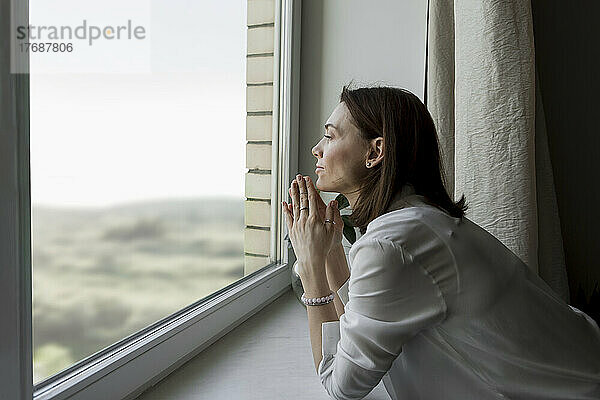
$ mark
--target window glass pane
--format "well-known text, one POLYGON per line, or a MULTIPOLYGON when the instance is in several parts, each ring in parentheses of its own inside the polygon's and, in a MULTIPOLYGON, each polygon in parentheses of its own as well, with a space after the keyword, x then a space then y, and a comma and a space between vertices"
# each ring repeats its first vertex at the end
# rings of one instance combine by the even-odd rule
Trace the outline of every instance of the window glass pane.
POLYGON ((31 52, 30 100, 33 304, 34 384, 249 274, 245 241, 247 121, 246 99, 247 21, 247 1, 144 1, 91 3, 73 0, 48 2, 30 1, 30 25, 79 27, 93 25, 116 32, 118 26, 143 26, 146 39, 98 39, 90 45, 85 40, 62 38, 47 41, 73 44, 73 52, 31 52))

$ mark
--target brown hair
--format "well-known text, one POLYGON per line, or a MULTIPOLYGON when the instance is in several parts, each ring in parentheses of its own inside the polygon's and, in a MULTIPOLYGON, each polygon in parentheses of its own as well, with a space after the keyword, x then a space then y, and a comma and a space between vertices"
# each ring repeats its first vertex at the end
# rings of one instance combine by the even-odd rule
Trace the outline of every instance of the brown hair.
POLYGON ((412 184, 416 194, 424 196, 427 201, 453 217, 462 218, 468 207, 464 195, 455 203, 448 194, 445 185, 446 180, 441 161, 437 133, 433 119, 426 107, 417 96, 405 89, 379 86, 352 89, 348 85, 343 87, 340 97, 340 102, 344 102, 352 116, 352 122, 358 129, 362 138, 368 142, 378 137, 384 137, 384 156, 381 162, 369 169, 368 173, 360 183, 359 195, 352 212, 351 221, 364 235, 368 223, 382 214, 387 210, 396 193, 402 189, 406 183, 412 184))

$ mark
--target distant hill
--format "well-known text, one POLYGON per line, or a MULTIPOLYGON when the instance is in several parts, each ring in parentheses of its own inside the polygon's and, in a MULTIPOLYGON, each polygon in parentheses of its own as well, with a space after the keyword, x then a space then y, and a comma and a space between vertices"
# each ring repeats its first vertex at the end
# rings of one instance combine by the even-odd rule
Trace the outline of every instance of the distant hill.
POLYGON ((108 215, 115 216, 123 215, 130 216, 134 215, 139 217, 150 216, 156 216, 185 219, 191 216, 196 222, 203 221, 221 221, 225 220, 234 221, 244 220, 244 197, 212 197, 161 199, 126 203, 107 207, 91 207, 87 208, 75 207, 58 207, 33 204, 32 211, 40 218, 50 218, 59 216, 63 217, 67 214, 74 218, 86 216, 93 217, 100 217, 108 215))

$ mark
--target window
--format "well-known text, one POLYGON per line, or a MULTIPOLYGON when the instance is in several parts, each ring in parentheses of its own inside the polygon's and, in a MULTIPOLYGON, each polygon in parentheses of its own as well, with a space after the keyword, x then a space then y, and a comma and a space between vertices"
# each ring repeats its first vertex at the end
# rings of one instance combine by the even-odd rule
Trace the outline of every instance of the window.
MULTIPOLYGON (((12 354, 20 380, 5 376, 1 382, 9 394, 33 392, 35 399, 64 398, 98 392, 117 398, 137 392, 170 371, 289 288, 288 257, 279 205, 295 168, 292 113, 297 104, 297 80, 290 75, 292 62, 298 62, 298 37, 291 25, 300 8, 291 1, 243 0, 233 12, 232 5, 215 2, 178 2, 103 14, 88 9, 87 32, 98 25, 101 32, 117 32, 140 9, 141 25, 151 44, 143 44, 133 64, 120 64, 107 74, 98 73, 98 60, 80 53, 72 63, 40 52, 23 55, 13 48, 10 58, 13 69, 1 77, 16 84, 11 108, 4 109, 20 122, 0 144, 12 154, 2 162, 4 184, 13 178, 20 183, 0 204, 7 213, 6 235, 20 231, 2 261, 15 267, 9 271, 22 283, 19 293, 6 293, 6 301, 22 314, 7 314, 25 334, 9 337, 23 351, 12 354), (26 385, 30 371, 34 387, 26 385), (128 383, 117 377, 125 373, 128 383)), ((83 15, 53 5, 53 14, 38 3, 29 4, 30 20, 26 24, 27 8, 13 5, 13 26, 79 26, 83 15), (59 23, 46 18, 60 14, 59 23)), ((95 44, 105 52, 109 42, 95 44)))

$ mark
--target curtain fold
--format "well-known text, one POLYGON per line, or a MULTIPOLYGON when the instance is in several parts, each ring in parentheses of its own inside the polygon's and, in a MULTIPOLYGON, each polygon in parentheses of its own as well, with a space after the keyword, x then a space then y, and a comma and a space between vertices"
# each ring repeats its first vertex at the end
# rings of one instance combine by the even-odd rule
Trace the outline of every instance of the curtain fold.
POLYGON ((538 212, 538 266, 539 274, 550 287, 563 298, 565 302, 570 303, 570 294, 564 254, 563 243, 552 167, 549 150, 545 120, 545 116, 539 80, 536 67, 536 111, 535 120, 536 174, 537 179, 536 183, 538 212))
POLYGON ((430 0, 429 7, 427 68, 426 75, 427 85, 427 106, 434 120, 438 133, 441 155, 446 181, 445 183, 450 195, 453 195, 455 175, 454 160, 455 135, 454 130, 455 120, 454 111, 455 52, 454 37, 454 0, 430 0))
POLYGON ((568 303, 568 289, 552 173, 543 123, 543 109, 539 105, 536 113, 536 81, 533 24, 530 2, 518 0, 430 0, 429 19, 427 85, 427 104, 438 129, 443 162, 449 191, 457 200, 463 193, 470 206, 466 216, 495 236, 537 273, 568 303), (536 161, 536 150, 540 152, 536 161))

